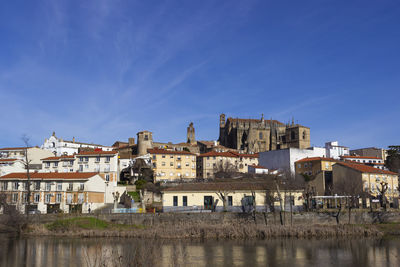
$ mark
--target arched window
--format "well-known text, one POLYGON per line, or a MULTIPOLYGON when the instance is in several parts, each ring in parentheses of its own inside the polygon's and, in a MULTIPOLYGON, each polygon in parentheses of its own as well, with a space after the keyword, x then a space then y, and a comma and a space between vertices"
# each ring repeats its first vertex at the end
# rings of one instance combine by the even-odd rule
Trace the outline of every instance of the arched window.
POLYGON ((306 133, 307 132, 303 131, 303 139, 306 139, 306 133))
POLYGON ((291 140, 294 140, 296 137, 295 133, 293 130, 291 133, 291 140))
POLYGON ((53 147, 55 147, 55 142, 52 142, 53 147))
POLYGON ((261 131, 259 134, 259 139, 263 139, 263 133, 261 131))

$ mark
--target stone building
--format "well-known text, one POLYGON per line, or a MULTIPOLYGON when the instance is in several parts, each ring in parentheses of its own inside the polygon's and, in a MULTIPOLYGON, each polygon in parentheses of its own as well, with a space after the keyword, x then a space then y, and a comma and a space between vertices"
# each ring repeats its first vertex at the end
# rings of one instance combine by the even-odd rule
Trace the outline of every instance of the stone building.
POLYGON ((220 114, 220 132, 219 139, 220 145, 235 149, 247 153, 256 153, 266 151, 276 150, 288 148, 306 148, 310 147, 310 128, 298 124, 294 124, 294 119, 291 124, 285 124, 275 120, 265 120, 263 114, 260 120, 256 119, 249 119, 231 118, 225 119, 225 114, 220 114))

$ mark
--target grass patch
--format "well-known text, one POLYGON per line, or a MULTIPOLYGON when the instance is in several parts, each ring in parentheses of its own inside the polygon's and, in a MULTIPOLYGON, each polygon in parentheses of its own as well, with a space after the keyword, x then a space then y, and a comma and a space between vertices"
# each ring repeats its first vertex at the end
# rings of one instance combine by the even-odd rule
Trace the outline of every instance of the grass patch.
POLYGON ((129 194, 135 202, 140 202, 140 197, 139 192, 135 191, 131 192, 128 192, 128 196, 129 194))

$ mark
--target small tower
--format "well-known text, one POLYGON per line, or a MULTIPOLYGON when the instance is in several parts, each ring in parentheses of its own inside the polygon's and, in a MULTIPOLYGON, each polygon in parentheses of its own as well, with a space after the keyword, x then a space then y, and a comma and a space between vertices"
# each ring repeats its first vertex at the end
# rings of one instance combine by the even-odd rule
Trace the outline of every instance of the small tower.
POLYGON ((137 133, 137 146, 138 156, 141 156, 147 154, 147 149, 149 149, 153 148, 153 145, 152 132, 148 131, 144 131, 137 133))
POLYGON ((187 143, 194 144, 196 143, 195 136, 195 130, 193 124, 193 122, 191 122, 187 128, 187 143))
POLYGON ((223 114, 220 114, 220 128, 224 128, 225 126, 226 121, 225 118, 225 114, 221 113, 223 114))

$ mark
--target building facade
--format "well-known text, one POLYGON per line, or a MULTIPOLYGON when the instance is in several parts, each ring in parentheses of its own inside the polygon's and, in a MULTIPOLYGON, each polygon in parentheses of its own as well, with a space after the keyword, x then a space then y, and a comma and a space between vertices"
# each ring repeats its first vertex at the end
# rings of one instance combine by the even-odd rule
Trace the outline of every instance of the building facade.
POLYGON ((376 157, 368 156, 343 156, 340 158, 344 161, 361 163, 367 165, 372 166, 372 167, 384 170, 386 170, 385 166, 384 165, 384 160, 380 158, 376 157))
POLYGON ((379 158, 385 161, 388 154, 387 155, 387 150, 379 148, 374 147, 370 147, 368 148, 364 148, 352 150, 350 151, 350 155, 355 156, 359 156, 370 157, 379 158))
POLYGON ((185 151, 177 151, 161 149, 149 149, 147 150, 151 157, 151 162, 154 174, 154 182, 163 181, 170 181, 184 179, 196 179, 196 155, 192 153, 185 151))
MULTIPOLYGON (((114 202, 113 193, 118 191, 120 195, 126 190, 123 188, 110 187, 108 182, 103 179, 98 173, 61 173, 54 172, 50 173, 31 173, 30 177, 31 181, 30 189, 31 193, 29 210, 44 213, 64 212, 68 213, 72 212, 85 213, 92 211, 114 202)), ((26 173, 12 173, 0 177, 0 188, 2 192, 6 194, 7 202, 15 207, 22 212, 24 212, 28 203, 27 198, 27 178, 26 173)))
POLYGON ((360 179, 363 187, 362 190, 367 193, 374 197, 378 197, 382 186, 381 184, 382 182, 387 183, 387 189, 386 196, 391 204, 398 202, 399 194, 398 174, 392 172, 379 169, 369 166, 363 164, 346 162, 338 162, 332 167, 333 173, 333 182, 334 184, 338 182, 343 179, 360 179))
POLYGON ((219 141, 222 146, 235 149, 247 153, 254 153, 289 148, 299 148, 301 149, 310 147, 310 128, 294 123, 294 121, 290 124, 284 124, 275 120, 265 120, 263 115, 260 120, 256 119, 247 119, 231 118, 225 119, 225 114, 220 114, 220 128, 219 141))
POLYGON ((197 178, 214 178, 216 172, 221 171, 235 171, 243 173, 248 173, 248 165, 258 165, 258 154, 242 154, 235 152, 230 151, 228 152, 216 152, 212 151, 207 153, 201 154, 197 156, 197 178), (229 170, 225 168, 234 168, 229 170))

